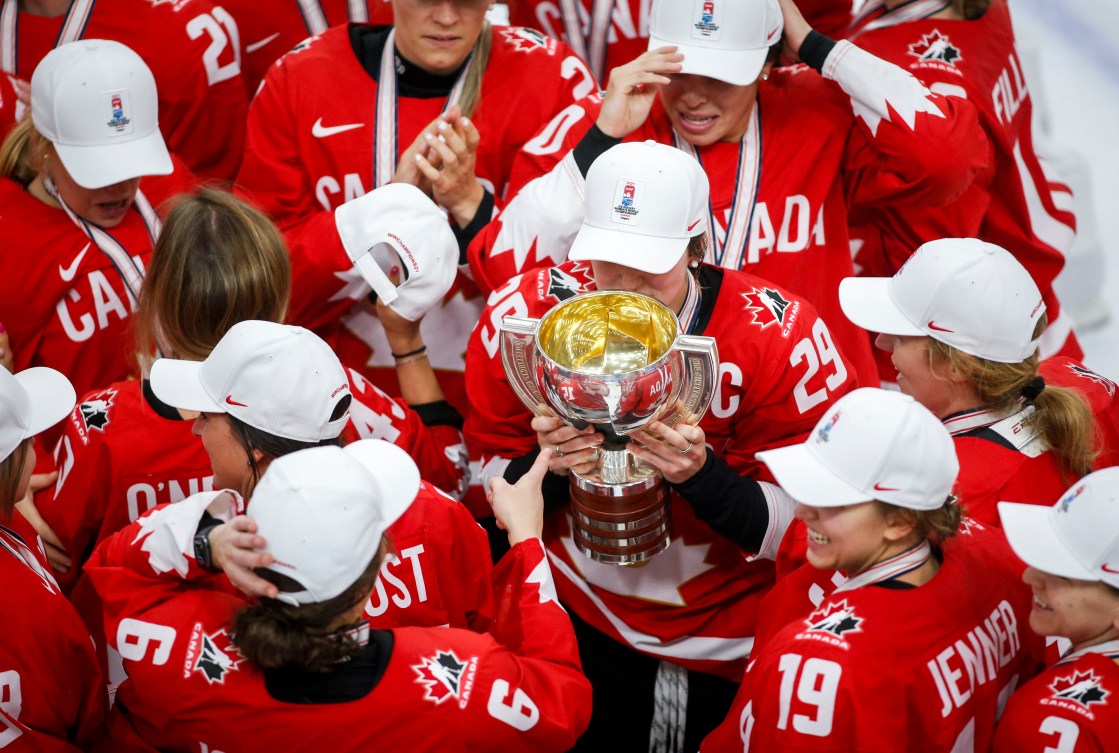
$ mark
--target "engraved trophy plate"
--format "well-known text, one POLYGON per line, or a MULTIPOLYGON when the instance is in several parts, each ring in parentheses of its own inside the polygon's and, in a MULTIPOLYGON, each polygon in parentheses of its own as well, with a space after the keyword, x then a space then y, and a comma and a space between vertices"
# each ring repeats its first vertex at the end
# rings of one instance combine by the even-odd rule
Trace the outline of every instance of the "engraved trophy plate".
POLYGON ((632 564, 644 561, 668 547, 670 532, 668 497, 659 473, 627 452, 628 436, 656 419, 671 426, 681 421, 698 422, 713 398, 718 370, 717 349, 713 338, 680 334, 676 317, 666 306, 644 295, 615 291, 583 293, 558 304, 538 320, 506 316, 501 329, 501 356, 507 376, 521 401, 538 415, 557 415, 580 430, 590 424, 605 436, 596 470, 588 474, 570 474, 574 541, 589 558, 602 562, 632 564))

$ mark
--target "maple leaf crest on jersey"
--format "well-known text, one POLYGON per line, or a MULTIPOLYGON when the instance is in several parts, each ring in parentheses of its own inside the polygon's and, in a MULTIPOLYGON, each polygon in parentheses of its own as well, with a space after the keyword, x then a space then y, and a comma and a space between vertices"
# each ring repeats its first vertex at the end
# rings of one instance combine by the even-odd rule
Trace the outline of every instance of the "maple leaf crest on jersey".
POLYGON ((916 57, 923 62, 938 62, 946 64, 955 68, 956 62, 962 59, 961 51, 950 43, 949 38, 935 29, 932 33, 923 35, 920 41, 909 45, 908 50, 910 55, 916 57))
POLYGON ((1054 698, 1072 701, 1086 708, 1091 704, 1106 704, 1109 691, 1100 687, 1099 680, 1094 671, 1090 670, 1086 672, 1075 671, 1072 675, 1056 678, 1050 686, 1054 698))
POLYGON ((514 50, 520 52, 532 53, 536 50, 541 49, 551 54, 555 46, 555 41, 535 29, 522 27, 510 27, 501 30, 502 37, 512 45, 514 50))
POLYGON ((184 678, 190 677, 191 672, 199 672, 209 684, 219 683, 223 684, 227 673, 237 669, 242 660, 237 649, 232 643, 224 629, 210 635, 203 631, 201 623, 195 623, 184 664, 184 678))
POLYGON ((1104 387, 1110 396, 1114 397, 1116 390, 1116 383, 1098 374, 1083 366, 1070 363, 1066 367, 1079 377, 1088 379, 1097 383, 1104 387))
POLYGON ((855 614, 853 610, 845 600, 836 603, 829 603, 811 613, 805 621, 810 631, 823 632, 838 637, 842 637, 849 632, 861 632, 860 624, 863 620, 855 614))
POLYGON ((741 294, 746 301, 746 309, 753 317, 751 323, 764 329, 775 324, 781 325, 783 336, 787 336, 791 330, 791 326, 796 319, 801 303, 787 300, 776 289, 755 287, 749 292, 741 294))
POLYGON ((583 291, 583 286, 576 278, 557 268, 554 267, 549 269, 549 283, 548 294, 559 301, 563 301, 573 297, 583 291))
POLYGON ((425 699, 433 702, 438 705, 451 698, 455 698, 459 702, 460 706, 464 706, 469 697, 477 662, 477 657, 472 657, 466 661, 461 661, 452 650, 436 652, 435 656, 423 658, 420 664, 411 666, 417 675, 416 681, 425 687, 425 699))
POLYGON ((107 390, 95 398, 82 403, 79 407, 83 422, 87 429, 95 429, 102 432, 110 422, 109 409, 112 405, 116 390, 107 390))

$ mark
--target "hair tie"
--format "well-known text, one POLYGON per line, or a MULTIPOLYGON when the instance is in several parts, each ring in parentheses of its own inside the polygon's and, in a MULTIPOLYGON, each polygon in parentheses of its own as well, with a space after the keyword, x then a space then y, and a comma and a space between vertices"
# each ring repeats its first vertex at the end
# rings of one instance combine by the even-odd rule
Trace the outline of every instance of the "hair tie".
POLYGON ((1039 396, 1045 388, 1045 380, 1039 375, 1032 378, 1028 384, 1022 389, 1021 394, 1024 399, 1028 402, 1034 402, 1039 396))

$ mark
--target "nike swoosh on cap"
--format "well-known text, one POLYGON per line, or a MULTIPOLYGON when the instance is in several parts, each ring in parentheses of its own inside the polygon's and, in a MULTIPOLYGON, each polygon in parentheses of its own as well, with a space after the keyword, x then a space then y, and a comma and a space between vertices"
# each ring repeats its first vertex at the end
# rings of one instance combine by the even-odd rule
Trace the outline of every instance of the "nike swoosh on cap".
POLYGON ((87 243, 82 250, 68 267, 63 267, 60 263, 59 268, 59 273, 62 280, 67 283, 72 281, 76 275, 77 270, 81 262, 92 243, 87 243))
POLYGON ((1100 567, 1103 571, 1112 574, 1119 574, 1119 568, 1114 568, 1110 566, 1106 563, 1100 564, 1100 567))
POLYGON ((876 491, 898 491, 901 489, 890 487, 885 487, 880 484, 876 483, 872 488, 876 491))
POLYGON ((312 135, 317 138, 323 138, 351 130, 364 127, 364 123, 347 124, 336 126, 323 126, 321 117, 314 124, 312 128, 312 135))
POLYGON ((697 220, 687 227, 687 232, 690 232, 697 225, 702 221, 702 218, 697 220))
POLYGON ((954 333, 954 330, 942 327, 936 324, 935 321, 930 320, 927 325, 929 329, 942 332, 950 333, 954 333))
POLYGON ((277 32, 257 42, 246 45, 245 50, 246 53, 252 53, 262 48, 280 36, 280 32, 277 32))
POLYGON ((227 395, 225 400, 227 404, 234 406, 243 407, 248 407, 246 404, 233 400, 231 395, 227 395))

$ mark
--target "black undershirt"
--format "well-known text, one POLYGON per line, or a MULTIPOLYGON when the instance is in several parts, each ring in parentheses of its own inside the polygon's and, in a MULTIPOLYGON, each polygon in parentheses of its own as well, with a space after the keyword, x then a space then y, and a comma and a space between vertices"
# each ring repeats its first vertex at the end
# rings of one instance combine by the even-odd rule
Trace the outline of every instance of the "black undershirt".
POLYGON ((326 704, 350 702, 366 697, 376 686, 384 675, 393 651, 394 637, 389 630, 372 630, 368 641, 358 656, 338 664, 334 670, 327 672, 309 672, 292 668, 267 669, 263 672, 266 690, 273 699, 286 703, 301 704, 326 704))

